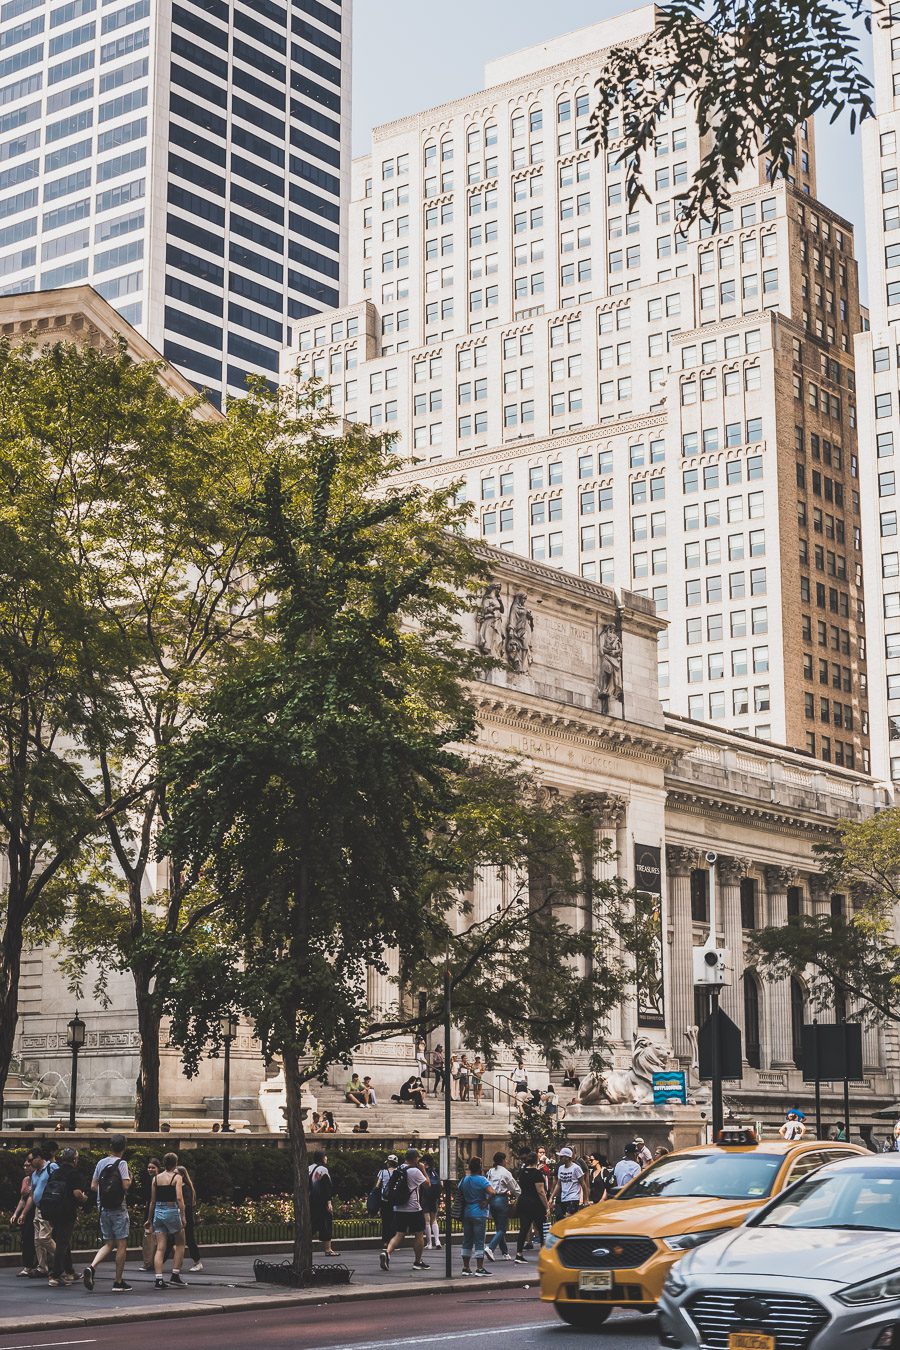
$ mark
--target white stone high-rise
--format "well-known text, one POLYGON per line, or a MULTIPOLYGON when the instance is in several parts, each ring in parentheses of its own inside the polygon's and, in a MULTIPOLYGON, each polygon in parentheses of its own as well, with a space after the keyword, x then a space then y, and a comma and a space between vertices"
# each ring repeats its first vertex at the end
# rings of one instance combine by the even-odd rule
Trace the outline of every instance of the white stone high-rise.
POLYGON ((225 390, 240 391, 249 372, 276 377, 280 350, 298 319, 342 303, 349 159, 351 0, 6 0, 0 6, 0 294, 19 293, 89 282, 160 351, 219 402, 225 390))
POLYGON ((860 391, 860 463, 869 668, 873 773, 900 782, 900 511, 898 461, 900 454, 900 170, 900 26, 873 27, 876 116, 861 127, 865 192, 869 326, 855 341, 860 391))
POLYGON ((490 63, 483 91, 374 129, 371 155, 355 162, 350 222, 349 305, 329 318, 298 324, 282 373, 316 374, 331 385, 337 412, 399 433, 402 450, 418 461, 409 476, 441 483, 463 478, 476 530, 490 543, 653 598, 670 624, 659 668, 662 693, 672 711, 782 742, 850 768, 868 763, 852 343, 860 324, 851 226, 816 200, 813 127, 800 128, 791 178, 771 183, 763 163, 741 175, 730 209, 713 224, 678 233, 676 199, 699 163, 703 148, 688 106, 677 98, 661 125, 646 176, 649 197, 629 212, 617 149, 598 159, 584 141, 604 48, 648 31, 656 14, 652 5, 490 63))

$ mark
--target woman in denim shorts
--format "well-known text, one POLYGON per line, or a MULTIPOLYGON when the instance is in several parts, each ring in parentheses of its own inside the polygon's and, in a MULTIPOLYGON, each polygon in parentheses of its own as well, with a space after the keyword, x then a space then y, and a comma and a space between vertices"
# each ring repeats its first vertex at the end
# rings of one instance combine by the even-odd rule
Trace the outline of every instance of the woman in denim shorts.
POLYGON ((177 1288, 186 1286, 181 1277, 181 1270, 185 1248, 185 1205, 182 1178, 177 1170, 178 1158, 175 1153, 167 1153, 163 1159, 163 1169, 152 1179, 150 1209, 152 1220, 148 1220, 147 1228, 151 1227, 155 1237, 156 1247, 154 1255, 155 1287, 160 1290, 166 1287, 163 1271, 167 1244, 170 1236, 174 1243, 173 1267, 169 1284, 177 1288))

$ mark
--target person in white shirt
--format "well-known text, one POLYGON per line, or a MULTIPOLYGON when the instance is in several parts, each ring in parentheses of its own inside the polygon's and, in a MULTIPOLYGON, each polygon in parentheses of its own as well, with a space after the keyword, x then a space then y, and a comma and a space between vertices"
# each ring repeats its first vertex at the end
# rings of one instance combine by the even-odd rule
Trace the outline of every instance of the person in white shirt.
POLYGON ((588 1187, 584 1170, 575 1162, 572 1148, 564 1147, 558 1151, 559 1164, 554 1185, 550 1197, 550 1205, 557 1219, 576 1212, 583 1205, 588 1202, 588 1187))
POLYGON ((637 1144, 633 1142, 625 1145, 622 1158, 614 1167, 614 1180, 618 1191, 625 1186, 636 1176, 641 1172, 641 1166, 637 1160, 638 1152, 637 1144))
POLYGON ((803 1114, 795 1109, 787 1111, 785 1123, 779 1129, 779 1136, 789 1142, 801 1139, 806 1133, 806 1128, 803 1118, 803 1114))
POLYGON ((386 1200, 393 1200, 395 1232, 380 1254, 381 1270, 389 1270, 391 1254, 402 1244, 405 1235, 409 1234, 413 1238, 414 1252, 413 1270, 429 1270, 429 1263, 422 1260, 425 1243, 425 1218, 420 1191, 430 1185, 429 1177, 419 1168, 419 1152, 413 1148, 406 1150, 404 1163, 394 1170, 387 1186, 386 1200), (391 1188, 398 1171, 403 1173, 405 1198, 398 1200, 391 1195, 391 1188))
POLYGON ((510 1261, 514 1259, 507 1246, 506 1238, 511 1204, 518 1200, 521 1194, 520 1185, 505 1165, 507 1155, 503 1152, 498 1152, 493 1155, 493 1165, 487 1172, 487 1179, 494 1193, 489 1202, 495 1230, 494 1235, 485 1248, 485 1255, 494 1262, 498 1249, 502 1259, 510 1261))
POLYGON ((653 1160, 653 1156, 642 1137, 636 1137, 634 1141, 638 1149, 637 1159, 643 1169, 653 1160))
POLYGON ((515 1101, 517 1108, 521 1114, 528 1099, 528 1075, 524 1065, 524 1061, 520 1059, 510 1075, 510 1079, 515 1096, 515 1101))

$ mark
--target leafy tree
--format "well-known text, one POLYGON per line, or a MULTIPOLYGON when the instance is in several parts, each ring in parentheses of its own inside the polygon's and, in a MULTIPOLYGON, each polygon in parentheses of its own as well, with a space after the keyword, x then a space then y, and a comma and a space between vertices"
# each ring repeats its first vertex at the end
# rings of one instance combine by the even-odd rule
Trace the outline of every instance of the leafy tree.
POLYGON ((563 1142, 564 1134, 562 1125, 557 1116, 549 1116, 545 1113, 529 1099, 523 1105, 511 1127, 509 1135, 509 1148, 513 1157, 520 1159, 542 1146, 551 1154, 555 1154, 563 1142))
POLYGON ((900 945, 897 940, 896 916, 900 899, 900 808, 892 807, 858 823, 843 822, 834 840, 815 847, 822 861, 824 882, 831 892, 844 894, 844 913, 792 918, 786 927, 764 929, 755 934, 750 957, 769 978, 778 978, 795 971, 804 971, 813 1001, 821 1007, 850 1000, 857 1005, 853 1015, 869 1021, 900 1021, 900 945))
POLYGON ((133 673, 147 658, 146 643, 129 618, 134 601, 130 565, 136 545, 154 517, 158 487, 157 465, 193 437, 193 412, 161 387, 155 367, 133 365, 122 346, 110 352, 61 344, 41 351, 0 344, 0 685, 0 821, 8 865, 0 896, 0 1100, 7 1077, 16 1027, 20 964, 24 940, 35 943, 59 932, 71 918, 71 904, 87 911, 98 905, 111 873, 100 843, 105 830, 121 829, 129 809, 142 809, 154 777, 136 728, 133 673), (104 776, 104 765, 117 765, 115 775, 104 776))
POLYGON ((671 0, 660 7, 656 29, 643 38, 611 48, 597 83, 598 101, 591 122, 597 149, 616 148, 626 165, 626 193, 632 206, 645 191, 643 183, 645 159, 653 154, 654 139, 674 95, 686 93, 705 146, 702 160, 681 202, 686 218, 709 217, 727 204, 729 193, 743 168, 756 162, 771 163, 773 176, 786 177, 791 172, 797 126, 818 111, 830 111, 832 121, 848 109, 851 128, 874 113, 872 86, 861 57, 860 20, 870 32, 873 18, 883 27, 893 22, 889 0, 800 0, 799 4, 781 0, 671 0), (621 115, 621 131, 614 121, 621 115))
POLYGON ((157 481, 155 509, 130 528, 118 550, 122 586, 131 603, 122 606, 118 596, 100 597, 108 618, 132 657, 123 682, 131 713, 134 749, 124 761, 114 745, 97 747, 103 802, 115 801, 138 760, 143 767, 143 792, 132 808, 106 819, 106 851, 116 866, 103 892, 76 906, 65 936, 69 954, 64 964, 74 986, 80 986, 92 961, 100 971, 94 994, 103 999, 108 971, 128 971, 133 979, 140 1047, 135 1113, 138 1130, 159 1128, 160 1027, 167 993, 183 950, 196 959, 201 946, 215 953, 215 928, 207 922, 219 902, 191 873, 169 868, 157 886, 153 870, 157 837, 168 818, 167 784, 158 772, 160 755, 183 735, 197 701, 265 617, 265 598, 248 565, 252 525, 244 506, 260 484, 286 420, 305 426, 312 410, 304 397, 284 400, 281 410, 263 382, 254 382, 245 399, 233 401, 224 422, 197 406, 191 432, 160 446, 154 468, 157 481))
POLYGON ((244 652, 201 703, 201 725, 170 755, 170 824, 166 835, 174 866, 195 872, 221 899, 215 922, 231 957, 182 961, 182 995, 171 1000, 172 1029, 191 1066, 216 1033, 215 1018, 229 1004, 249 1014, 265 1053, 283 1059, 297 1222, 294 1261, 301 1274, 312 1265, 306 1145, 301 1113, 301 1086, 364 1043, 418 1025, 418 1013, 401 997, 397 1011, 369 1009, 367 969, 386 971, 386 949, 397 950, 406 990, 426 992, 425 1025, 440 1022, 443 973, 449 966, 457 1019, 470 1043, 488 1049, 522 1031, 550 1052, 561 1024, 570 1027, 574 1045, 600 1036, 602 1016, 625 987, 625 975, 606 968, 612 929, 623 939, 636 925, 621 887, 591 887, 590 870, 581 865, 592 828, 580 805, 540 793, 519 769, 466 753, 478 730, 470 687, 484 661, 462 643, 458 612, 484 570, 461 530, 465 509, 454 503, 453 491, 384 486, 396 462, 388 441, 354 426, 341 437, 287 428, 280 457, 248 509, 257 534, 256 573, 273 599, 265 638, 244 652), (487 916, 472 909, 473 859, 532 879, 513 883, 497 911, 487 916), (560 907, 581 903, 587 920, 580 934, 561 922, 560 907), (597 960, 590 972, 577 968, 588 956, 597 960))

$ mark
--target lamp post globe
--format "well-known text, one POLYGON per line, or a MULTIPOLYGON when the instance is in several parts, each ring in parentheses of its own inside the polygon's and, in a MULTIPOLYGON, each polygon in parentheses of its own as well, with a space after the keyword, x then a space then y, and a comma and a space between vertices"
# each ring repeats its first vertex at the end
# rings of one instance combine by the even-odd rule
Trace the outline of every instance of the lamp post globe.
POLYGON ((67 1044, 70 1049, 72 1058, 69 1112, 69 1130, 74 1132, 76 1125, 78 1062, 78 1053, 85 1044, 86 1032, 86 1025, 76 1010, 75 1015, 67 1024, 67 1044))
POLYGON ((220 1034, 224 1043, 224 1072, 223 1097, 222 1132, 230 1132, 230 1060, 232 1043, 237 1036, 239 1024, 237 1017, 229 1013, 221 1016, 219 1020, 219 1026, 220 1034))

